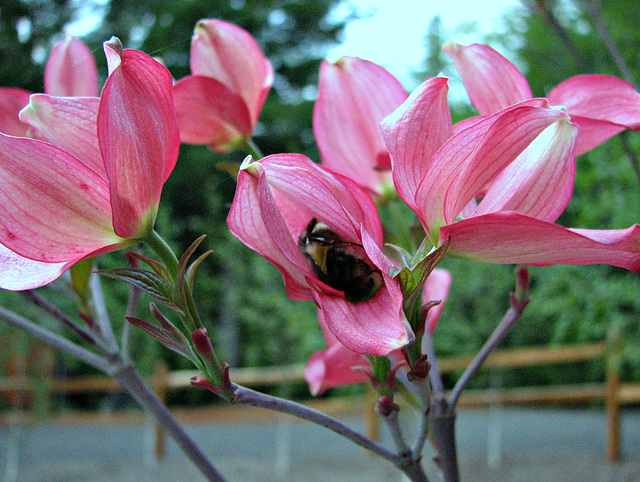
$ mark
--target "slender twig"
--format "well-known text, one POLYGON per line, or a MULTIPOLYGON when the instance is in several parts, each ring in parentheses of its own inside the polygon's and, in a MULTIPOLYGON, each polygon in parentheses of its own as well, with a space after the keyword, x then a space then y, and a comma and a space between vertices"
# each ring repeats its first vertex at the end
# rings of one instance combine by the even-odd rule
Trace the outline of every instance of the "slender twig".
POLYGON ((79 346, 67 339, 23 317, 0 306, 0 318, 15 327, 23 330, 40 340, 44 343, 71 355, 117 380, 143 407, 149 411, 176 441, 186 454, 209 480, 216 481, 224 480, 174 418, 166 407, 144 381, 133 367, 126 363, 119 352, 113 353, 108 359, 79 346))
POLYGON ((428 437, 429 429, 429 421, 431 401, 429 380, 425 378, 412 381, 419 395, 420 403, 420 413, 421 415, 419 431, 412 452, 414 458, 419 458, 423 451, 424 445, 428 437))
POLYGON ((97 273, 92 273, 89 280, 89 286, 93 303, 93 307, 96 323, 100 331, 101 336, 103 340, 114 352, 119 351, 119 347, 113 331, 111 320, 110 320, 101 284, 100 277, 97 273))
POLYGON ((253 406, 272 410, 289 414, 298 418, 309 421, 329 429, 341 435, 364 448, 375 453, 399 467, 403 466, 403 459, 377 443, 364 436, 330 416, 318 411, 292 401, 260 393, 245 387, 240 386, 233 384, 234 394, 232 402, 236 404, 253 406))
POLYGON ((466 386, 485 360, 519 319, 522 313, 522 309, 510 307, 491 335, 458 380, 451 393, 448 404, 451 409, 454 408, 462 391, 466 386))
POLYGON ((75 335, 84 340, 93 344, 105 354, 108 354, 110 351, 102 342, 99 336, 95 333, 80 325, 60 310, 54 305, 39 295, 35 291, 29 290, 20 292, 23 296, 36 306, 50 315, 66 327, 70 329, 75 335))
POLYGON ((67 339, 19 315, 0 306, 0 317, 9 324, 25 331, 48 345, 65 352, 81 360, 91 366, 106 373, 109 368, 109 363, 107 359, 94 353, 87 349, 79 346, 67 339))
POLYGON ((397 455, 388 450, 384 447, 355 431, 341 422, 330 416, 318 411, 292 401, 264 394, 235 384, 231 384, 234 394, 230 402, 236 404, 254 406, 284 413, 306 420, 329 429, 389 461, 402 471, 412 482, 429 482, 420 463, 420 459, 414 459, 408 446, 404 444, 408 451, 397 455))
POLYGON ((612 38, 609 30, 602 19, 601 10, 596 1, 591 0, 583 1, 587 13, 591 19, 606 46, 621 74, 624 79, 638 89, 633 77, 631 70, 625 61, 620 51, 612 38))
POLYGON ((444 385, 441 373, 438 366, 431 336, 426 329, 422 339, 422 353, 426 355, 430 364, 429 375, 433 392, 437 394, 443 394, 445 391, 444 385))
POLYGON ((211 481, 224 481, 223 477, 213 465, 176 420, 168 409, 155 393, 144 381, 134 367, 120 358, 116 361, 123 365, 111 365, 117 369, 112 375, 136 400, 142 406, 153 415, 162 426, 174 439, 190 459, 207 479, 211 481))
POLYGON ((407 457, 413 454, 404 437, 402 430, 399 423, 399 410, 396 406, 396 409, 390 410, 386 413, 382 413, 379 409, 378 413, 386 424, 388 428, 392 438, 401 457, 407 457))
MULTIPOLYGON (((141 292, 139 288, 131 284, 125 315, 125 319, 135 316, 141 292)), ((130 360, 130 355, 129 348, 130 350, 129 342, 131 327, 129 323, 125 322, 122 329, 121 336, 121 351, 125 360, 130 360)))
POLYGON ((448 404, 443 394, 438 394, 434 399, 430 415, 430 427, 432 432, 434 445, 439 455, 438 460, 443 479, 447 482, 458 482, 459 476, 455 431, 455 426, 456 416, 455 407, 448 404))
POLYGON ((523 0, 525 7, 534 12, 537 12, 541 14, 549 24, 579 64, 582 70, 586 72, 590 70, 588 63, 576 47, 574 43, 566 31, 558 21, 549 6, 548 2, 523 0))

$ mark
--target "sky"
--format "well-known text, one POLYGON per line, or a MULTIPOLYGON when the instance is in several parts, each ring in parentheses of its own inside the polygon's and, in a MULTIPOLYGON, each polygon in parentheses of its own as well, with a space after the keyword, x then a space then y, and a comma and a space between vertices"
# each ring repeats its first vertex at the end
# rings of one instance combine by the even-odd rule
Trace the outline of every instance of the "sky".
MULTIPOLYGON (((411 76, 411 68, 418 69, 426 54, 423 42, 428 27, 434 16, 440 15, 444 34, 450 34, 460 43, 466 44, 482 41, 481 35, 453 35, 454 31, 463 23, 477 22, 478 31, 482 33, 500 32, 504 29, 500 16, 510 9, 523 7, 519 0, 442 0, 437 2, 424 0, 347 0, 362 14, 369 17, 353 21, 346 26, 344 43, 332 51, 329 56, 330 60, 335 60, 343 55, 354 56, 369 60, 383 66, 403 82, 407 88, 415 87, 415 81, 411 76)), ((339 8, 348 10, 347 5, 339 8)))

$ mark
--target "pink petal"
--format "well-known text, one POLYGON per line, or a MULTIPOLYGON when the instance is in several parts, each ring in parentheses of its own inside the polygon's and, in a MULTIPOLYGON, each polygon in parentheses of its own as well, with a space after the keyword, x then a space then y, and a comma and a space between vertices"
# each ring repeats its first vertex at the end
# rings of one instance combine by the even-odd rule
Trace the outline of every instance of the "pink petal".
POLYGON ((577 144, 577 156, 598 145, 624 129, 640 130, 640 95, 630 83, 612 76, 591 74, 593 75, 580 75, 569 78, 550 91, 547 97, 551 104, 564 106, 572 118, 580 127, 577 144))
POLYGON ((274 80, 273 68, 264 55, 260 47, 252 36, 248 32, 237 26, 221 20, 213 19, 206 19, 198 22, 195 28, 191 46, 191 70, 193 75, 209 77, 217 80, 223 84, 232 92, 243 98, 249 111, 252 125, 256 124, 263 104, 274 80))
POLYGON ((432 236, 436 236, 438 227, 452 222, 472 199, 523 151, 525 147, 547 127, 554 122, 568 116, 559 110, 544 108, 544 101, 535 99, 523 103, 482 119, 450 138, 433 157, 416 195, 417 212, 432 236))
POLYGON ((433 333, 438 322, 445 305, 446 300, 448 297, 450 287, 452 282, 452 278, 450 272, 444 269, 436 268, 431 273, 427 279, 423 291, 423 302, 426 303, 435 300, 441 300, 441 303, 431 308, 428 313, 426 323, 429 333, 433 333))
POLYGON ((64 40, 56 44, 52 50, 45 68, 44 80, 45 92, 50 95, 57 96, 80 96, 97 97, 99 93, 98 73, 95 59, 90 49, 80 40, 74 37, 68 36, 64 40))
POLYGON ((295 154, 282 154, 265 157, 260 162, 268 174, 269 184, 282 195, 294 201, 297 205, 305 207, 306 211, 299 212, 306 222, 299 232, 293 232, 294 236, 298 236, 309 221, 308 213, 312 213, 345 239, 357 242, 360 237, 360 225, 362 224, 378 243, 382 244, 382 229, 375 204, 369 194, 348 178, 334 174, 301 155, 295 154))
POLYGON ((514 104, 533 98, 528 82, 522 73, 508 60, 489 46, 480 44, 474 44, 467 46, 460 45, 454 42, 448 42, 442 47, 452 58, 457 69, 461 76, 471 102, 481 115, 491 115, 514 104))
POLYGON ((575 154, 578 156, 583 154, 598 146, 615 135, 625 130, 624 126, 608 122, 572 115, 570 121, 578 126, 578 133, 576 141, 575 154))
POLYGON ((389 165, 388 153, 383 141, 378 124, 386 116, 399 106, 407 97, 405 90, 396 78, 383 68, 371 62, 352 57, 343 57, 335 63, 331 63, 326 60, 321 65, 317 99, 314 105, 313 120, 313 128, 323 164, 334 171, 352 179, 364 187, 376 192, 381 192, 389 177, 388 173, 375 170, 382 165, 389 165))
POLYGON ((29 102, 30 92, 17 88, 6 88, 0 87, 0 132, 9 135, 22 137, 26 137, 30 129, 29 125, 19 120, 19 113, 29 102))
POLYGON ((20 114, 20 118, 38 130, 38 138, 43 139, 59 147, 78 159, 101 176, 106 179, 106 172, 98 144, 97 129, 97 113, 100 99, 91 97, 54 97, 44 94, 33 94, 29 104, 20 114))
POLYGON ((231 91, 217 80, 200 76, 189 76, 177 82, 174 86, 174 100, 180 133, 181 142, 190 144, 207 145, 213 150, 220 153, 228 153, 244 140, 251 137, 253 128, 247 106, 242 98, 231 91))
POLYGON ((144 235, 152 227, 163 184, 171 172, 176 162, 179 148, 179 135, 172 97, 172 79, 168 70, 146 54, 133 50, 120 51, 114 43, 104 43, 111 73, 104 87, 98 114, 98 135, 110 186, 114 229, 119 236, 130 238, 144 235))
POLYGON ((111 211, 106 180, 65 152, 50 144, 37 140, 0 135, 0 243, 20 255, 34 260, 55 263, 77 260, 97 250, 123 242, 113 232, 111 225, 111 211))
POLYGON ((366 358, 350 350, 339 343, 335 343, 327 349, 317 352, 310 357, 305 367, 304 374, 312 395, 316 396, 321 394, 331 387, 367 382, 369 378, 366 373, 358 369, 360 367, 370 368, 370 363, 366 358))
POLYGON ((415 209, 415 194, 432 156, 452 134, 452 125, 450 112, 447 100, 448 91, 447 78, 436 77, 427 80, 420 85, 400 107, 382 121, 381 129, 392 159, 394 183, 399 194, 408 205, 415 209))
POLYGON ((551 105, 564 106, 571 116, 579 116, 618 124, 632 130, 640 130, 640 95, 631 84, 621 79, 609 75, 580 75, 569 78, 550 91, 547 97, 551 105))
POLYGON ((460 221, 441 228, 441 240, 449 237, 451 242, 449 250, 457 255, 479 261, 494 263, 511 263, 541 266, 557 264, 577 265, 594 264, 607 264, 624 268, 634 272, 640 271, 640 225, 634 225, 627 229, 613 230, 600 230, 570 229, 513 212, 498 212, 460 221))
POLYGON ((508 166, 498 175, 479 205, 474 215, 480 215, 498 211, 513 211, 553 223, 565 209, 572 195, 576 168, 575 164, 574 145, 577 132, 577 127, 566 120, 561 120, 548 127, 508 166))
POLYGON ((284 220, 279 212, 265 178, 264 171, 258 163, 251 163, 253 171, 260 171, 256 174, 247 173, 247 162, 240 169, 235 196, 227 220, 231 232, 246 245, 251 249, 257 252, 274 264, 282 274, 288 295, 293 299, 311 299, 311 293, 305 278, 312 275, 310 268, 294 242, 284 220), (266 213, 262 213, 262 208, 266 208, 266 213))
POLYGON ((318 313, 323 319, 327 327, 341 343, 354 352, 367 355, 383 356, 394 350, 403 346, 412 340, 407 331, 406 320, 402 311, 401 300, 395 299, 389 291, 382 287, 374 297, 367 301, 355 304, 347 301, 342 297, 328 295, 318 290, 312 291, 319 309, 318 313))
POLYGON ((453 133, 456 134, 466 128, 479 121, 484 116, 473 116, 466 118, 459 121, 454 124, 453 129, 453 133))
POLYGON ((49 263, 34 261, 20 256, 0 244, 0 288, 15 291, 33 289, 48 284, 59 277, 68 268, 68 263, 49 263))

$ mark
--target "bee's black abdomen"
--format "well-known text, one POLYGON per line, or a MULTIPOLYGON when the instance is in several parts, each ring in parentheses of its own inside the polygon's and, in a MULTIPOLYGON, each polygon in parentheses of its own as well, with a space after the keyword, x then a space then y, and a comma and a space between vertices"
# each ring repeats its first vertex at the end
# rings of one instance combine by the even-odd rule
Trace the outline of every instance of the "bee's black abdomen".
POLYGON ((313 218, 299 240, 299 248, 309 261, 320 281, 339 291, 343 291, 347 300, 355 303, 365 301, 373 297, 383 283, 382 273, 370 264, 363 247, 357 244, 343 240, 337 233, 331 231, 329 227, 313 218))

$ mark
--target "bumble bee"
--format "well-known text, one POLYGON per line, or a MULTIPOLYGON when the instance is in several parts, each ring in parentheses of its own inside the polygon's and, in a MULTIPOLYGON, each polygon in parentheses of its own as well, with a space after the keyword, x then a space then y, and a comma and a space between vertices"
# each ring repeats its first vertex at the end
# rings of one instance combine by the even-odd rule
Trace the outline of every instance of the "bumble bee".
POLYGON ((323 223, 313 218, 299 239, 299 248, 308 260, 318 278, 327 285, 339 291, 344 291, 346 300, 355 303, 365 301, 373 297, 382 285, 383 281, 381 272, 371 264, 362 246, 345 240, 323 223))

